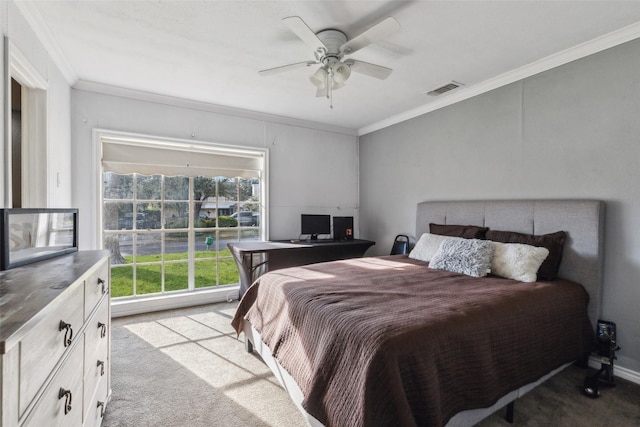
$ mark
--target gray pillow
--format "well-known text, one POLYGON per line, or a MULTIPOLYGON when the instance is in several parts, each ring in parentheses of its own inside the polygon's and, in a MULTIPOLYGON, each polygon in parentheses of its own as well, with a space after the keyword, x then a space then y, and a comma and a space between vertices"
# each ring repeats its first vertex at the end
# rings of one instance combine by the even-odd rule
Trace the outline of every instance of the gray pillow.
POLYGON ((429 268, 450 271, 476 277, 483 277, 487 275, 490 270, 491 262, 494 252, 494 246, 492 242, 478 239, 446 239, 441 244, 438 250, 431 259, 429 268))

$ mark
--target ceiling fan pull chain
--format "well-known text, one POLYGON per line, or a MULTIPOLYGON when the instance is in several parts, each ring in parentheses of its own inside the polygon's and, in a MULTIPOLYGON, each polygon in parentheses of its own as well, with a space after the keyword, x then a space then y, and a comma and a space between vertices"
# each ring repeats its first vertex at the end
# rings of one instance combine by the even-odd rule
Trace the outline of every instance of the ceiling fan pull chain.
POLYGON ((327 71, 327 73, 325 76, 325 82, 326 94, 326 98, 329 99, 329 85, 330 81, 329 74, 327 71))
POLYGON ((331 68, 330 67, 328 75, 329 81, 328 87, 330 102, 330 109, 333 109, 333 72, 331 68))

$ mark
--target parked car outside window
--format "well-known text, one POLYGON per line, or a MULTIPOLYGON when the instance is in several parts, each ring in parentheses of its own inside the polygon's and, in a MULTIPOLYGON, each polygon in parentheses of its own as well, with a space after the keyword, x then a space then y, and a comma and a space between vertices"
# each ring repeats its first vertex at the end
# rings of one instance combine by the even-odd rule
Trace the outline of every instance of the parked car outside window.
POLYGON ((259 214, 249 211, 239 211, 241 212, 236 212, 231 215, 232 219, 233 217, 238 222, 238 226, 257 226, 259 221, 259 214))

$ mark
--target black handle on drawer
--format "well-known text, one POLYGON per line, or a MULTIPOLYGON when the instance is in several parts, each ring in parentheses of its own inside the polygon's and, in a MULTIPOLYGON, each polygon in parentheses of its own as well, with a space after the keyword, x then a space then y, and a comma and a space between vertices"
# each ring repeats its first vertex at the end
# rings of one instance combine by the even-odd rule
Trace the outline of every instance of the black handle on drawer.
POLYGON ((73 331, 72 327, 70 323, 66 323, 62 319, 59 324, 59 331, 61 331, 65 330, 64 340, 63 343, 65 347, 69 346, 71 344, 73 337, 73 331))
POLYGON ((103 338, 106 336, 106 324, 101 322, 98 322, 98 327, 100 330, 100 337, 103 338))
POLYGON ((101 285, 101 290, 102 294, 105 294, 106 292, 106 288, 105 286, 106 282, 104 279, 100 278, 97 279, 97 284, 100 285, 101 285))
POLYGON ((104 402, 100 401, 97 402, 97 407, 100 408, 100 417, 103 418, 104 416, 105 406, 104 402))
POLYGON ((103 376, 104 374, 104 365, 105 365, 104 361, 102 361, 98 360, 96 365, 100 367, 100 376, 103 376))
POLYGON ((72 393, 70 390, 66 390, 62 388, 60 388, 59 393, 59 399, 61 399, 65 396, 65 406, 64 404, 65 415, 69 413, 71 411, 72 407, 71 405, 72 401, 72 393))

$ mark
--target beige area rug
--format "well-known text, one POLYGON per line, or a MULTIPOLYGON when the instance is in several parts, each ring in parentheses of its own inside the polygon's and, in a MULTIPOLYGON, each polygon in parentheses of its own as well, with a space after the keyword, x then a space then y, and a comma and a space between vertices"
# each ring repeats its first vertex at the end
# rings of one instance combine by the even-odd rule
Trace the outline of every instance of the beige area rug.
MULTIPOLYGON (((237 338, 230 324, 237 301, 114 319, 112 325, 112 401, 108 404, 103 427, 146 426, 181 427, 245 427, 252 426, 295 427, 307 424, 284 390, 259 357, 245 352, 243 342, 237 338)), ((479 426, 541 426, 640 426, 640 386, 620 379, 616 388, 603 388, 600 399, 590 399, 581 395, 580 388, 587 371, 571 366, 516 402, 515 424, 506 423, 502 410, 482 422, 479 426)))

